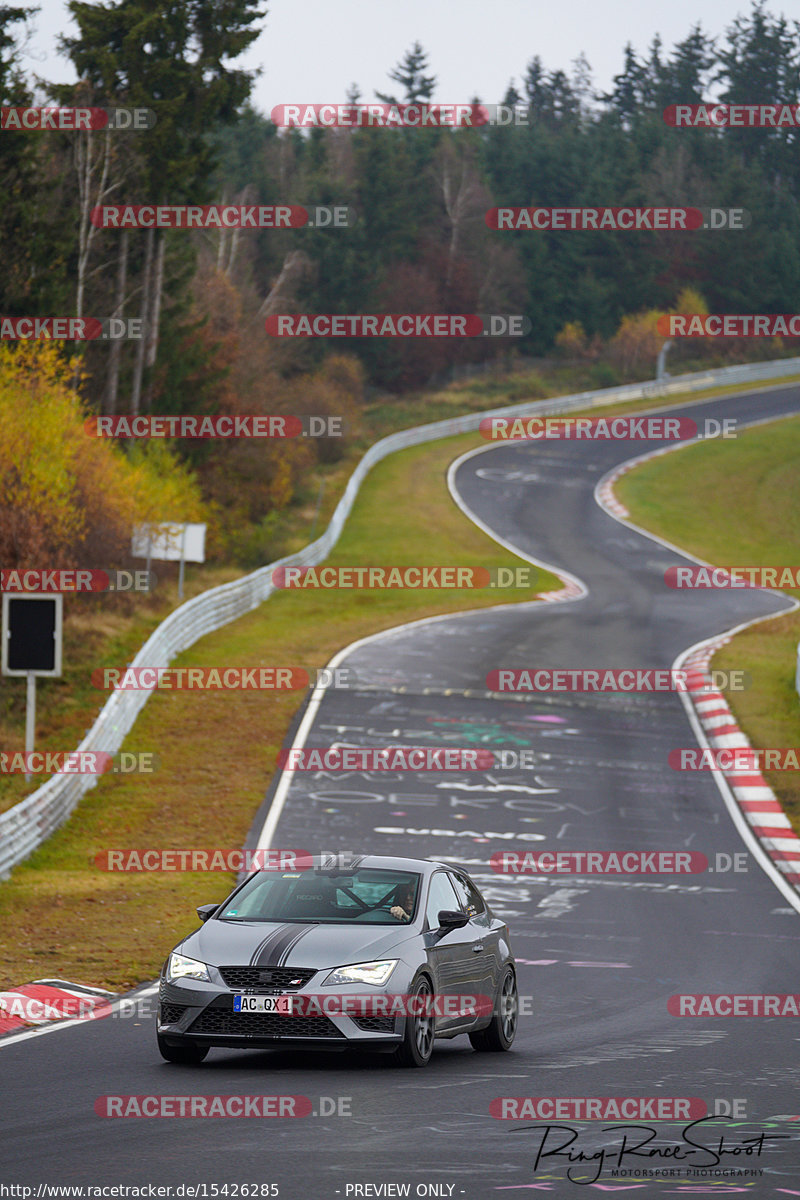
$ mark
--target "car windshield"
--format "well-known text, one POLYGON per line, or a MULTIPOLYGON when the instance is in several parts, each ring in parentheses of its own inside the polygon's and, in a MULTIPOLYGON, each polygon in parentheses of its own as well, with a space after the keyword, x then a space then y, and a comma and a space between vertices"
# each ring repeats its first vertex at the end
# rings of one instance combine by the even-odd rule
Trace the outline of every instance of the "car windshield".
POLYGON ((219 919, 237 921, 314 922, 337 924, 374 924, 395 925, 412 921, 416 909, 421 876, 410 872, 365 868, 346 872, 318 869, 289 872, 264 871, 254 874, 247 882, 215 916, 219 919))

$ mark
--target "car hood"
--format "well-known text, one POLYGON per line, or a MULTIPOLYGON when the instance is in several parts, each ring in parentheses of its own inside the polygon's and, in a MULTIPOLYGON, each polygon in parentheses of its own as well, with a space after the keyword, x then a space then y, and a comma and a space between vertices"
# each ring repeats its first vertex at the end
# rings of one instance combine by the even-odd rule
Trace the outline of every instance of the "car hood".
POLYGON ((212 919, 185 940, 180 948, 181 952, 215 966, 230 965, 282 965, 320 969, 389 957, 396 954, 401 945, 420 933, 410 927, 364 926, 350 926, 293 922, 225 922, 212 919))

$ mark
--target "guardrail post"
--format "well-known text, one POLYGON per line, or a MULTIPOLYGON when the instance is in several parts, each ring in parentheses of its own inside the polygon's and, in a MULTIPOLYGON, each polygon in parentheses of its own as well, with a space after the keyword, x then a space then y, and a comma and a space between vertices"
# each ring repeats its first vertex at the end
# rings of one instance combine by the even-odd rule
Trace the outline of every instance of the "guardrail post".
POLYGON ((657 361, 656 374, 656 380, 660 383, 667 375, 665 368, 666 356, 668 350, 672 344, 672 340, 666 340, 663 344, 659 353, 657 361))

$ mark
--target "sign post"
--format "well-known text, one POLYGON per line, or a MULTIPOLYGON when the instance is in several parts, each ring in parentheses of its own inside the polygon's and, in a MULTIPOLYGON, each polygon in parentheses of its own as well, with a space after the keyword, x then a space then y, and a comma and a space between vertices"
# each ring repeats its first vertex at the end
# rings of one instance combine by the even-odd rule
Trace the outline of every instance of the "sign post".
POLYGON ((196 562, 200 563, 205 561, 205 524, 184 524, 164 522, 135 525, 133 532, 131 551, 132 557, 147 558, 147 568, 149 573, 151 558, 163 561, 179 561, 179 598, 183 599, 184 585, 184 570, 185 562, 196 562))
POLYGON ((179 599, 183 599, 185 558, 186 538, 187 527, 184 523, 182 527, 181 540, 181 552, 179 572, 179 592, 178 590, 179 599))
MULTIPOLYGON (((26 763, 30 761, 28 757, 33 751, 35 747, 36 701, 36 676, 34 672, 28 671, 26 678, 27 683, 26 694, 26 730, 25 741, 26 763)), ((30 782, 31 776, 27 771, 25 775, 26 782, 30 782)))
MULTIPOLYGON (((61 594, 27 593, 4 593, 2 597, 2 654, 0 669, 3 676, 26 677, 26 722, 25 745, 26 757, 35 749, 36 704, 36 676, 60 677, 62 673, 63 598, 61 594)), ((26 771, 25 776, 26 782, 30 782, 32 775, 26 771)))

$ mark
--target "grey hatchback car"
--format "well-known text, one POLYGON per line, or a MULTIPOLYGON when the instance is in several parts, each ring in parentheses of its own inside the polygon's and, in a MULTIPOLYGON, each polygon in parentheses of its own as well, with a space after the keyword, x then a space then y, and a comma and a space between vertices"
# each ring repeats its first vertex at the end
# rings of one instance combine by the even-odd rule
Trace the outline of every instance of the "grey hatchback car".
POLYGON ((211 1047, 344 1049, 351 1046, 393 1052, 399 1065, 422 1068, 430 1061, 434 1039, 467 1035, 476 1051, 505 1051, 513 1044, 518 1006, 515 964, 507 925, 495 916, 464 870, 428 860, 378 856, 354 856, 342 867, 325 858, 311 858, 303 870, 261 870, 245 878, 223 903, 197 908, 203 925, 180 942, 168 956, 161 973, 157 1019, 158 1050, 167 1061, 187 1064, 202 1062, 211 1047))

